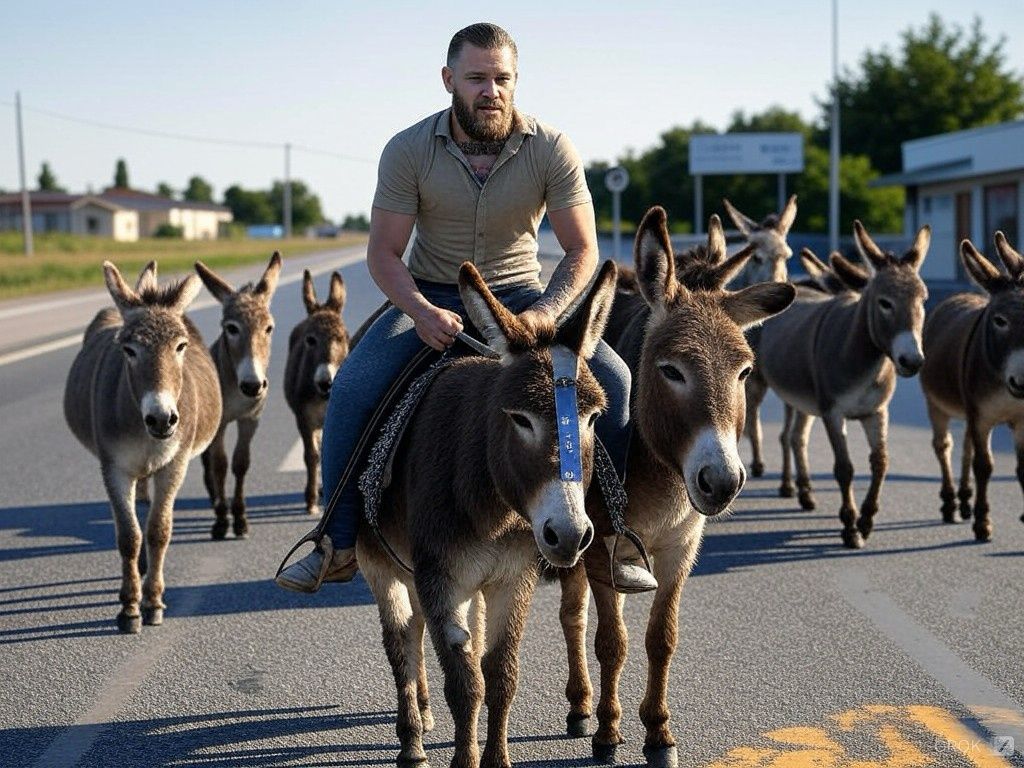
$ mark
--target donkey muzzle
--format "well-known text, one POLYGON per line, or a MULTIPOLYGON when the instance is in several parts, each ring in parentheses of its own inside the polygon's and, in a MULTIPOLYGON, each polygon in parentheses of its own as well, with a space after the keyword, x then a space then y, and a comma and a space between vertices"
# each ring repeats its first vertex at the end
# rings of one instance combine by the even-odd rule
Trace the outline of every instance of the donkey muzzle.
POLYGON ((149 392, 142 398, 141 409, 144 423, 149 434, 156 439, 163 440, 170 438, 174 433, 179 420, 179 416, 174 399, 166 392, 153 393, 149 392))
POLYGON ((739 458, 735 438, 708 427, 699 434, 684 462, 684 478, 689 497, 698 511, 707 516, 718 515, 726 509, 745 484, 746 472, 739 458))
POLYGON ((239 388, 243 395, 250 398, 256 398, 261 396, 267 391, 268 383, 266 379, 260 380, 244 380, 239 383, 239 388))
POLYGON ((552 481, 546 485, 541 494, 539 506, 530 517, 536 542, 541 555, 552 565, 558 567, 570 567, 575 565, 581 555, 592 542, 594 537, 593 525, 585 513, 583 485, 575 482, 552 481))
POLYGON ((328 399, 330 394, 334 377, 336 370, 332 366, 325 364, 321 364, 316 369, 314 373, 314 386, 318 394, 324 399, 328 399))
POLYGON ((918 373, 924 362, 924 355, 915 333, 905 331, 900 333, 892 341, 892 358, 898 375, 905 377, 911 377, 918 373))

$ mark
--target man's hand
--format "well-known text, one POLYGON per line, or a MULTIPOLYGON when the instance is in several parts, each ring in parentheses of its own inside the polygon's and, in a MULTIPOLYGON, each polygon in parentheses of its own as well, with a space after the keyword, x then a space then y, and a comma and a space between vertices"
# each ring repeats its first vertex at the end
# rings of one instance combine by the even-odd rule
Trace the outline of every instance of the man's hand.
POLYGON ((463 331, 463 324, 459 314, 428 304, 417 311, 413 318, 417 334, 424 343, 439 351, 443 351, 452 344, 457 333, 463 331))

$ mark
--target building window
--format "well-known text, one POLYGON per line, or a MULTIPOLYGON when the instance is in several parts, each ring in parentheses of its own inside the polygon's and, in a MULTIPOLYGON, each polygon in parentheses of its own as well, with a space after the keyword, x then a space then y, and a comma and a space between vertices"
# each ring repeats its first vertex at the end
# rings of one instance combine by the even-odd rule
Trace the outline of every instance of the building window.
POLYGON ((99 230, 99 222, 97 217, 93 216, 88 216, 86 219, 86 225, 88 234, 97 234, 99 230))
POLYGON ((1004 184, 985 187, 984 209, 985 225, 984 235, 986 239, 990 238, 995 232, 1001 230, 1012 244, 1019 244, 1018 231, 1018 188, 1016 184, 1004 184))

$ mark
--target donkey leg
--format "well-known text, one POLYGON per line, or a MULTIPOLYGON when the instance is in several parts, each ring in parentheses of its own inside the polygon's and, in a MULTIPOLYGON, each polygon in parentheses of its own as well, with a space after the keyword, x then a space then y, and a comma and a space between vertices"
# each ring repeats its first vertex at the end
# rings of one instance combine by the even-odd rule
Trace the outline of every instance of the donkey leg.
POLYGON ((235 480, 235 489, 231 509, 233 521, 233 531, 236 537, 245 538, 248 532, 248 526, 244 493, 244 480, 250 466, 251 460, 250 446, 255 433, 258 427, 258 419, 251 419, 247 418, 238 420, 238 437, 232 458, 232 470, 235 480))
POLYGON ((752 452, 751 475, 755 477, 762 477, 765 469, 763 461, 762 448, 762 427, 760 417, 760 407, 766 392, 766 383, 760 375, 756 368, 745 381, 746 407, 746 432, 750 440, 752 452))
POLYGON ((188 460, 180 460, 165 466, 153 476, 153 501, 146 520, 146 545, 148 565, 143 585, 142 616, 143 624, 162 625, 165 604, 163 600, 164 589, 163 568, 166 552, 171 538, 173 523, 173 505, 178 490, 184 478, 188 460))
POLYGON ((227 471, 227 456, 224 445, 225 431, 226 425, 222 424, 210 445, 203 454, 204 476, 204 482, 209 494, 216 518, 211 530, 212 539, 219 540, 225 538, 229 525, 227 515, 227 506, 225 498, 225 482, 227 471))
POLYGON ((929 400, 927 404, 928 414, 932 429, 932 442, 933 450, 940 465, 941 481, 940 498, 942 502, 941 509, 943 520, 948 523, 958 522, 955 515, 956 509, 956 496, 952 474, 951 457, 953 442, 949 430, 950 417, 929 400))
POLYGON ((854 501, 852 486, 854 470, 849 454, 846 438, 846 430, 845 419, 839 414, 831 413, 825 415, 823 419, 834 455, 834 475, 840 487, 841 502, 840 517, 843 524, 842 539, 846 547, 856 549, 864 548, 864 539, 857 527, 858 514, 854 501))
POLYGON ((566 719, 567 734, 572 737, 581 737, 587 735, 587 722, 591 716, 592 700, 592 687, 590 681, 585 648, 589 591, 584 563, 580 563, 572 569, 559 571, 561 590, 560 621, 567 648, 568 664, 568 679, 565 692, 570 709, 566 719))
POLYGON ((873 528, 873 520, 879 509, 878 501, 888 466, 887 445, 888 413, 887 406, 861 421, 870 448, 869 459, 871 474, 871 480, 869 488, 863 501, 857 526, 864 539, 868 538, 873 528))
MULTIPOLYGON (((1018 422, 1013 425, 1013 430, 1016 458, 1016 475, 1023 492, 1024 490, 1024 422, 1018 422)), ((1024 523, 1024 514, 1022 514, 1020 520, 1024 523)))
POLYGON ((512 768, 508 753, 507 734, 508 719, 518 680, 518 654, 526 619, 536 582, 536 569, 530 568, 518 581, 494 583, 484 590, 486 605, 486 643, 481 665, 485 683, 485 701, 488 709, 487 738, 480 764, 481 768, 512 768))
POLYGON ((812 494, 808 454, 809 435, 814 422, 814 416, 797 411, 795 415, 794 425, 791 434, 791 444, 796 466, 798 498, 801 508, 808 511, 815 509, 816 504, 812 494))
POLYGON ((791 436, 794 414, 794 408, 787 403, 784 407, 784 417, 782 429, 779 436, 782 452, 782 471, 779 495, 783 498, 791 498, 796 494, 792 479, 791 444, 791 436))
POLYGON ((135 480, 115 466, 104 466, 102 470, 103 480, 111 505, 114 521, 117 544, 122 563, 122 582, 119 596, 122 607, 117 617, 117 625, 120 632, 134 634, 141 632, 141 617, 140 613, 141 587, 138 565, 138 560, 142 539, 141 532, 135 510, 135 480))
POLYGON ((971 519, 973 512, 971 502, 973 491, 971 476, 974 452, 974 442, 966 428, 963 443, 963 453, 961 463, 961 475, 959 487, 957 494, 961 519, 966 520, 971 519))
POLYGON ((677 645, 679 600, 684 583, 694 563, 701 536, 699 532, 690 539, 658 553, 654 563, 656 576, 659 586, 653 601, 647 627, 645 643, 648 660, 647 686, 640 708, 640 717, 646 729, 644 752, 649 768, 675 768, 678 760, 674 737, 669 727, 668 685, 671 660, 677 645))
POLYGON ((303 445, 303 458, 306 469, 306 482, 304 494, 306 509, 307 513, 315 516, 321 513, 318 496, 318 475, 320 460, 320 429, 313 426, 303 417, 298 417, 297 422, 303 445))
MULTIPOLYGON (((600 695, 597 709, 598 727, 592 738, 593 759, 605 763, 614 763, 617 745, 624 741, 619 729, 622 711, 618 695, 618 682, 627 656, 628 644, 627 630, 622 614, 623 597, 610 586, 596 579, 590 579, 590 585, 594 595, 598 618, 595 642, 595 650, 600 670, 600 695)), ((601 574, 598 578, 606 578, 610 568, 609 556, 605 547, 591 547, 587 553, 587 573, 601 574)))
POLYGON ((977 493, 974 508, 974 518, 973 529, 977 540, 981 542, 990 541, 992 536, 992 526, 989 516, 989 504, 987 498, 988 485, 993 469, 993 462, 990 442, 992 425, 981 424, 969 415, 967 423, 967 430, 973 442, 973 468, 977 489, 977 493))

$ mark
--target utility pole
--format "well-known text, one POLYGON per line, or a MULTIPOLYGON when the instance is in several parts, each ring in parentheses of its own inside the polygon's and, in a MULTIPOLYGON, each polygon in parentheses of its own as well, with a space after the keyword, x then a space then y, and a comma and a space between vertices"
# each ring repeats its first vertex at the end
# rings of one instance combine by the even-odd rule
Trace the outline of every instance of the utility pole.
POLYGON ((32 256, 34 251, 32 224, 31 203, 26 180, 21 110, 20 91, 16 93, 16 114, 17 136, 22 205, 22 217, 24 241, 24 251, 26 256, 32 256))
POLYGON ((839 198, 840 129, 839 118, 839 83, 838 60, 838 0, 833 0, 832 5, 832 75, 832 91, 833 97, 831 113, 830 152, 829 226, 829 235, 830 251, 839 250, 839 217, 840 213, 839 198))
POLYGON ((285 238, 292 238, 292 196, 290 172, 290 159, 291 143, 285 143, 285 174, 283 194, 283 220, 284 234, 285 238))

